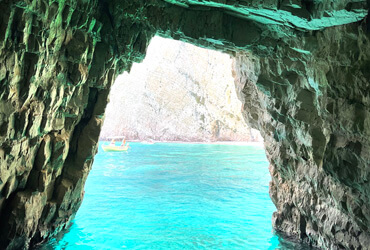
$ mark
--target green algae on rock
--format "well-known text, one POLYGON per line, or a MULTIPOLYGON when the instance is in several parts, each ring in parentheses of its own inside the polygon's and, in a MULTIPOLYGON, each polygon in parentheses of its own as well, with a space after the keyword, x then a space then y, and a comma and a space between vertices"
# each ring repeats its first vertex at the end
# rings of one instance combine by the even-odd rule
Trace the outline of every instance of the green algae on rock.
POLYGON ((161 0, 137 1, 102 0, 68 0, 58 1, 26 0, 2 0, 0 6, 0 247, 11 249, 26 249, 46 239, 68 226, 83 199, 83 187, 92 163, 110 87, 117 74, 130 69, 132 62, 139 62, 143 59, 148 42, 155 34, 189 42, 201 46, 226 52, 234 56, 234 75, 237 86, 243 86, 245 114, 250 124, 261 131, 264 138, 272 177, 270 195, 277 208, 272 224, 278 230, 319 247, 337 249, 367 249, 370 244, 370 157, 370 73, 370 43, 366 17, 369 7, 367 2, 354 0, 289 1, 285 0, 251 1, 238 0, 230 1, 161 0))

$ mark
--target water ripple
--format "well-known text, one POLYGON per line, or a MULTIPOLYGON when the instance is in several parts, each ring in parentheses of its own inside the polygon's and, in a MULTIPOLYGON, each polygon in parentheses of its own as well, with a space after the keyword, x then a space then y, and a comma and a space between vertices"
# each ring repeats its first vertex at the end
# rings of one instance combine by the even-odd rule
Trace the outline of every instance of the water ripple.
POLYGON ((70 229, 63 235, 59 236, 39 249, 156 249, 259 249, 292 249, 281 243, 278 236, 272 232, 271 217, 275 208, 269 197, 268 186, 270 179, 267 162, 263 148, 248 146, 185 144, 163 144, 145 145, 131 142, 131 149, 126 153, 107 153, 100 150, 86 184, 84 201, 70 229))

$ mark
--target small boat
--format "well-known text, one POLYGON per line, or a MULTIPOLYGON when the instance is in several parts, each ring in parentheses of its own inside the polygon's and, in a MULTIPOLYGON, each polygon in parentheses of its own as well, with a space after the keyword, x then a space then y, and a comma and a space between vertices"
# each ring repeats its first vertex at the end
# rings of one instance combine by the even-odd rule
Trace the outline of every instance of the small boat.
POLYGON ((106 152, 114 152, 127 151, 129 147, 128 145, 122 146, 105 145, 104 145, 102 145, 103 150, 106 152))

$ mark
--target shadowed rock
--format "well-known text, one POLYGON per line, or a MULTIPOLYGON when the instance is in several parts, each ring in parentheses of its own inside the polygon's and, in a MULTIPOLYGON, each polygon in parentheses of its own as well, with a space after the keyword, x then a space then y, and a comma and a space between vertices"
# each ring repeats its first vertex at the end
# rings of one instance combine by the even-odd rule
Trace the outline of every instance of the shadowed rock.
POLYGON ((82 201, 84 184, 93 161, 110 86, 117 74, 130 69, 132 62, 139 62, 143 59, 148 42, 155 34, 185 41, 204 47, 218 50, 234 55, 234 78, 243 88, 246 116, 250 125, 260 130, 264 138, 271 171, 270 195, 277 208, 272 218, 275 229, 319 247, 337 249, 368 249, 370 245, 370 183, 370 95, 370 49, 366 1, 331 1, 327 0, 317 1, 204 1, 187 0, 87 1, 30 1, 2 0, 0 4, 0 242, 1 248, 16 249, 28 248, 65 228, 73 217, 82 201))

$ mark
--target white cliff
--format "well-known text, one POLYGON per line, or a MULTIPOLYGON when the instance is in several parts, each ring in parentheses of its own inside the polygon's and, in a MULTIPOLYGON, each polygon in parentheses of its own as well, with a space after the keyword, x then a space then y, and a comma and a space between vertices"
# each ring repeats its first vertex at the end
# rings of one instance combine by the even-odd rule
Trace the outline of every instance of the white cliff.
POLYGON ((145 60, 139 64, 134 64, 129 74, 125 73, 118 78, 112 88, 110 96, 110 101, 107 107, 105 120, 101 134, 101 138, 106 138, 110 136, 124 135, 129 139, 171 141, 257 141, 261 138, 258 131, 249 128, 245 122, 242 113, 242 104, 237 95, 234 80, 232 76, 232 60, 229 55, 214 51, 201 48, 190 44, 158 37, 154 37, 149 46, 145 60))

